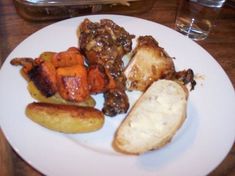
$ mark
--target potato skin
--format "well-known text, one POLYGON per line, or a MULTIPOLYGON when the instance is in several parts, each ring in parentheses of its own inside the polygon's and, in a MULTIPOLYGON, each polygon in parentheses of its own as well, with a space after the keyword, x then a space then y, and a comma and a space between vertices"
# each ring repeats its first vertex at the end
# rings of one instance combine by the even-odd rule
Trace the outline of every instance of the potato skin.
POLYGON ((33 102, 33 103, 28 104, 26 108, 26 115, 32 120, 40 125, 52 130, 61 132, 66 133, 80 133, 96 131, 102 127, 104 123, 104 116, 102 112, 92 107, 80 107, 73 105, 52 104, 50 103, 33 102))
POLYGON ((66 104, 70 105, 85 106, 94 107, 96 103, 94 99, 90 96, 85 100, 81 102, 76 102, 68 101, 64 99, 58 94, 56 94, 50 97, 45 97, 37 88, 32 81, 29 81, 27 87, 29 92, 34 99, 41 102, 57 104, 66 104))

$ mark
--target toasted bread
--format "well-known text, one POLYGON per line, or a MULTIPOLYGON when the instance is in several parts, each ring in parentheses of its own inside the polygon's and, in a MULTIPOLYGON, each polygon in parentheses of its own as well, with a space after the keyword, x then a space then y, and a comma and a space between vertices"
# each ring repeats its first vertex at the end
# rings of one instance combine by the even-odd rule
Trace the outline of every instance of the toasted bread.
POLYGON ((174 74, 175 70, 174 64, 171 57, 170 58, 166 52, 165 52, 163 48, 159 47, 158 42, 151 36, 140 36, 138 39, 136 48, 133 50, 133 54, 131 59, 124 72, 125 75, 127 79, 126 84, 127 89, 130 90, 135 90, 144 91, 152 82, 166 77, 170 74, 174 74))
POLYGON ((127 116, 121 124, 116 133, 114 138, 113 145, 116 150, 124 153, 131 154, 139 154, 155 149, 162 147, 169 142, 183 123, 185 121, 187 104, 188 90, 182 85, 174 81, 170 80, 160 80, 155 82, 154 82, 138 100, 132 108, 127 116))

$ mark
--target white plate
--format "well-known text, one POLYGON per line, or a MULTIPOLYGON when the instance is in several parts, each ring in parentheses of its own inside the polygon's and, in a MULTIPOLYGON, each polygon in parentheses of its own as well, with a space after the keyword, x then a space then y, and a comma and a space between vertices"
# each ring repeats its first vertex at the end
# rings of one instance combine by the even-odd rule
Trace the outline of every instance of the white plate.
MULTIPOLYGON (((201 75, 195 90, 190 93, 188 108, 188 116, 183 126, 179 131, 171 143, 159 150, 153 151, 140 156, 130 156, 121 154, 114 151, 111 145, 114 132, 124 115, 120 115, 114 118, 107 117, 104 127, 99 131, 93 133, 85 134, 68 135, 48 130, 36 124, 27 118, 24 113, 26 105, 33 101, 26 89, 26 82, 19 73, 19 67, 11 66, 9 63, 12 58, 25 56, 32 57, 37 57, 42 51, 60 51, 65 50, 69 47, 77 45, 76 31, 79 24, 85 17, 74 18, 59 22, 42 29, 30 36, 13 50, 2 67, 0 75, 0 123, 3 131, 11 145, 21 157, 38 170, 47 175, 54 175, 59 176, 70 175, 87 175, 91 176, 104 175, 111 175, 115 176, 126 175, 144 176, 157 175, 206 175, 216 167, 225 157, 229 151, 234 141, 235 135, 235 101, 234 90, 227 76, 220 66, 207 52, 194 42, 173 30, 156 23, 136 18, 123 16, 109 15, 99 15, 95 16, 88 16, 89 20, 96 21, 103 18, 111 19, 131 33, 137 36, 142 35, 152 35, 157 39, 161 46, 165 48, 169 55, 173 56, 177 59, 174 60, 177 70, 192 68, 196 74, 201 75)), ((102 95, 97 97, 98 108, 101 108, 103 101, 102 95)), ((135 94, 130 94, 131 101, 137 97, 135 94)))

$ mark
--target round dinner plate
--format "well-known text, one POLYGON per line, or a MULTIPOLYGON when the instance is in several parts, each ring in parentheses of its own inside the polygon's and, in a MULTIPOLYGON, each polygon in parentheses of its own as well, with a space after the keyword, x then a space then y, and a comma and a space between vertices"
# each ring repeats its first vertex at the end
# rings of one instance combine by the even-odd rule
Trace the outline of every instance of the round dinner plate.
MULTIPOLYGON (((188 175, 192 176, 205 175, 212 171, 226 156, 234 143, 235 135, 235 96, 233 86, 225 73, 221 67, 210 54, 197 44, 191 40, 177 32, 165 26, 149 21, 137 18, 117 15, 92 15, 73 18, 55 23, 44 28, 31 35, 16 47, 7 58, 0 71, 0 121, 1 127, 7 139, 16 152, 26 161, 35 168, 46 175, 68 176, 78 175, 95 176, 100 175, 104 176, 109 175, 115 176, 126 175, 143 176, 170 175, 188 175), (133 41, 133 48, 139 35, 152 35, 167 52, 171 56, 177 58, 173 60, 177 71, 190 68, 195 72, 197 84, 194 90, 190 92, 187 110, 187 118, 183 125, 169 144, 159 150, 151 151, 139 156, 126 155, 116 152, 112 147, 112 142, 114 133, 121 121, 125 118, 126 114, 119 115, 113 118, 106 117, 104 127, 100 130, 95 132, 83 134, 65 134, 49 130, 33 122, 25 116, 25 109, 28 104, 34 101, 31 97, 27 90, 27 83, 19 73, 20 67, 15 67, 10 64, 10 60, 15 57, 30 57, 35 58, 45 51, 62 51, 72 46, 77 46, 78 42, 76 32, 79 25, 86 17, 93 21, 98 21, 105 18, 113 20, 114 22, 123 27, 130 33, 137 36, 133 41)), ((132 92, 127 94, 132 105, 140 95, 138 92, 132 92)), ((103 102, 103 95, 94 96, 97 103, 97 108, 101 109, 103 102)))

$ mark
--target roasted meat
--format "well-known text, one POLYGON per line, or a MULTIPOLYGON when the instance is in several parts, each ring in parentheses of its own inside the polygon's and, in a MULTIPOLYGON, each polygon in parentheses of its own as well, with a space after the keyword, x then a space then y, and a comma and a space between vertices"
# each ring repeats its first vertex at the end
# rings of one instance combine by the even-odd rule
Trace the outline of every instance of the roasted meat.
POLYGON ((176 74, 171 75, 173 76, 168 79, 173 79, 181 81, 184 85, 189 84, 190 84, 191 87, 190 90, 194 90, 195 85, 196 87, 196 82, 194 78, 195 78, 194 75, 194 73, 192 69, 188 69, 186 70, 179 71, 174 73, 176 74))
POLYGON ((168 56, 168 55, 164 50, 164 49, 159 46, 157 41, 151 36, 140 36, 138 39, 136 48, 133 50, 132 57, 129 63, 124 72, 127 78, 127 82, 126 86, 128 90, 134 90, 145 91, 151 83, 157 80, 165 77, 174 73, 175 71, 174 62, 173 64, 172 58, 168 56))
POLYGON ((197 82, 194 79, 194 74, 192 69, 189 69, 180 71, 176 71, 173 60, 166 52, 164 49, 159 46, 157 41, 151 36, 140 36, 138 39, 136 48, 132 51, 132 57, 124 72, 126 76, 127 80, 126 82, 126 86, 128 90, 135 90, 144 91, 155 81, 161 79, 166 79, 179 81, 183 84, 191 84, 191 90, 193 90, 197 82))
POLYGON ((132 40, 135 36, 128 33, 124 28, 119 26, 112 21, 107 19, 103 19, 98 22, 92 22, 86 18, 81 24, 78 31, 79 43, 80 48, 82 53, 85 55, 88 65, 92 65, 97 64, 102 65, 109 73, 112 77, 115 82, 115 89, 108 89, 105 93, 105 101, 103 110, 106 115, 113 116, 120 113, 126 112, 129 106, 128 99, 125 93, 125 84, 126 80, 125 76, 123 72, 124 68, 122 58, 124 55, 131 51, 132 47, 132 40), (106 103, 106 101, 110 101, 111 98, 116 96, 117 94, 119 99, 113 99, 114 103, 106 103), (124 103, 123 101, 128 101, 124 103), (109 110, 113 112, 108 112, 109 110), (114 107, 110 106, 116 106, 114 107))
POLYGON ((129 108, 129 104, 128 97, 126 94, 124 89, 117 88, 115 89, 110 89, 110 90, 105 92, 104 95, 105 100, 103 110, 102 108, 103 113, 107 115, 112 117, 113 116, 118 115, 116 114, 126 113, 129 108))
POLYGON ((105 63, 109 60, 111 59, 112 60, 121 59, 123 55, 131 51, 132 47, 132 40, 134 37, 134 35, 131 35, 123 28, 114 23, 113 21, 106 19, 101 20, 100 23, 96 22, 97 23, 94 23, 87 19, 85 19, 81 24, 79 27, 78 33, 80 49, 84 52, 86 56, 88 55, 91 57, 87 57, 88 61, 90 64, 95 63, 105 63), (92 54, 88 54, 91 52, 92 50, 92 54), (94 52, 95 56, 92 56, 94 52))

